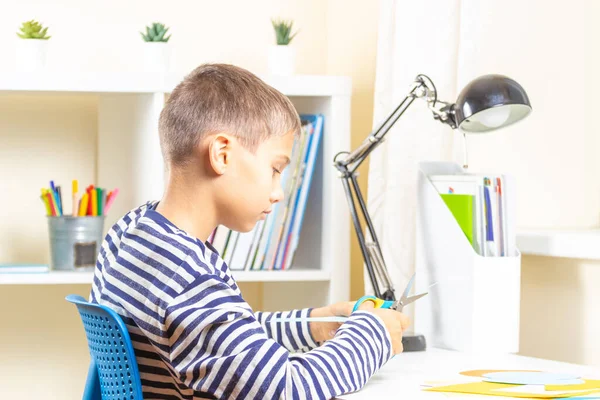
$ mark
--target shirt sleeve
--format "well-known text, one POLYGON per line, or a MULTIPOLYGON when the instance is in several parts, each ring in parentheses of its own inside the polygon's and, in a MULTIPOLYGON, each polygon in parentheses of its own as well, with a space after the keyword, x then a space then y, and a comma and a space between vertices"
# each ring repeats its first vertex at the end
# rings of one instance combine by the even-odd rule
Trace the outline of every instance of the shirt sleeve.
POLYGON ((161 332, 168 348, 167 362, 183 384, 195 390, 202 397, 230 399, 247 398, 290 399, 294 398, 327 399, 343 394, 359 390, 375 372, 391 358, 392 354, 390 337, 379 317, 365 311, 356 311, 338 330, 335 337, 316 349, 303 353, 291 353, 277 341, 269 337, 247 303, 229 286, 216 275, 204 274, 198 277, 167 305, 161 332))
POLYGON ((273 339, 288 350, 294 352, 298 351, 302 352, 310 350, 318 347, 318 343, 314 339, 310 330, 309 322, 278 322, 274 319, 297 319, 309 317, 312 309, 307 307, 306 309, 295 310, 283 312, 256 312, 255 317, 261 325, 269 338, 273 339))

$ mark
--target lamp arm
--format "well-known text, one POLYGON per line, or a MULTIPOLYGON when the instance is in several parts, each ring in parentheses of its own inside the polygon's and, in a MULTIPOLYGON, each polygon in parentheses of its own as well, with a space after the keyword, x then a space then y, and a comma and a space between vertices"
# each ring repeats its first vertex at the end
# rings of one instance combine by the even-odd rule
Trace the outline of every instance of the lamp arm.
POLYGON ((426 75, 418 75, 411 86, 408 94, 398 106, 354 151, 338 153, 334 158, 334 164, 340 175, 350 210, 353 223, 361 251, 373 289, 375 296, 387 300, 396 300, 393 284, 390 278, 375 230, 357 180, 357 169, 374 149, 381 144, 386 134, 413 102, 416 98, 423 98, 427 101, 429 109, 434 113, 434 118, 455 127, 452 105, 437 100, 437 93, 433 83, 426 75), (370 239, 368 242, 360 226, 359 213, 365 221, 370 239), (383 284, 383 293, 379 282, 383 284), (437 103, 443 106, 439 107, 437 103))
POLYGON ((413 84, 409 93, 391 114, 373 131, 364 140, 358 148, 351 152, 342 160, 334 160, 338 166, 346 166, 350 171, 354 172, 374 149, 382 143, 384 137, 390 129, 412 103, 416 97, 416 93, 420 85, 415 81, 413 84))

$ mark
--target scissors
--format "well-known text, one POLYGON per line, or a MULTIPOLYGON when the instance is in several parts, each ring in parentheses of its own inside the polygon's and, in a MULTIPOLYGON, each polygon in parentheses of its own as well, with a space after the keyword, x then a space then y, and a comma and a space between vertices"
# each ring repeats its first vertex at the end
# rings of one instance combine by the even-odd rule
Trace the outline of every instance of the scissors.
POLYGON ((404 291, 400 299, 395 301, 391 300, 383 300, 378 298, 374 296, 369 295, 361 297, 355 304, 353 308, 353 312, 357 310, 362 303, 369 301, 374 304, 374 308, 378 308, 391 309, 402 313, 403 307, 411 303, 428 294, 428 292, 423 293, 409 297, 408 296, 411 290, 412 286, 414 282, 415 274, 413 274, 404 291))

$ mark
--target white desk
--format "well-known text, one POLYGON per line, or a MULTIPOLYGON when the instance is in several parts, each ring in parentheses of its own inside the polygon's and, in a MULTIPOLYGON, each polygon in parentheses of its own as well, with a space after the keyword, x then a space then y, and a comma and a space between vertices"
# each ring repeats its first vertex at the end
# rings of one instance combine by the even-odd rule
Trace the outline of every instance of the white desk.
MULTIPOLYGON (((361 391, 339 397, 339 399, 361 400, 386 399, 432 399, 447 398, 448 394, 423 391, 421 384, 427 381, 459 379, 459 372, 468 370, 505 369, 541 370, 549 372, 558 372, 578 374, 585 378, 593 378, 600 379, 600 368, 596 368, 514 355, 482 355, 468 354, 436 349, 429 349, 424 352, 411 352, 403 353, 393 358, 379 371, 371 379, 361 391)), ((459 398, 477 399, 481 398, 499 400, 504 397, 465 395, 458 394, 459 398)), ((453 398, 457 398, 457 394, 453 394, 453 398)))

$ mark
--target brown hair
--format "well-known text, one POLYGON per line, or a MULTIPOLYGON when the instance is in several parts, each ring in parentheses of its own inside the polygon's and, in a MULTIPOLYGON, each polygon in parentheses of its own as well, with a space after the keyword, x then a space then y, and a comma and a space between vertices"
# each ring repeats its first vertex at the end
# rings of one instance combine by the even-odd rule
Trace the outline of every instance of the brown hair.
POLYGON ((171 93, 160 115, 159 130, 161 147, 166 163, 177 165, 184 164, 202 138, 211 133, 225 131, 233 135, 245 146, 253 152, 261 142, 274 135, 283 135, 291 131, 297 135, 300 130, 300 120, 297 112, 288 98, 245 69, 228 64, 203 64, 191 72, 171 93))

